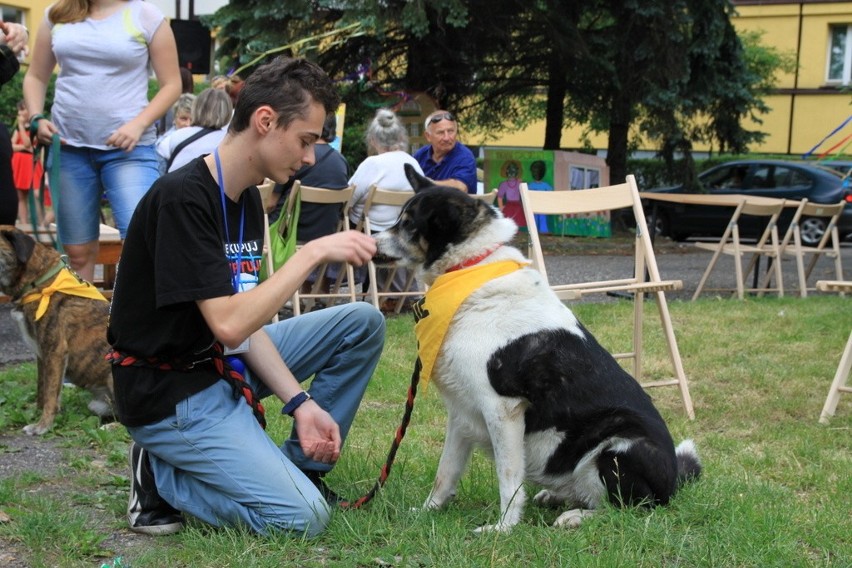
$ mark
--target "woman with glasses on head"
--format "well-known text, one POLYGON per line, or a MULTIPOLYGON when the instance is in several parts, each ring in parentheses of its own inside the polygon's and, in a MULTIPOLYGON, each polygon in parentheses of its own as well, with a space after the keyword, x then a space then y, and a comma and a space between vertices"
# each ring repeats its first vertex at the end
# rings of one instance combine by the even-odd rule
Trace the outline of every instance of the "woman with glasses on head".
POLYGON ((414 157, 420 165, 425 175, 439 184, 454 187, 472 194, 477 193, 476 161, 472 151, 457 141, 458 127, 455 116, 450 112, 443 110, 436 110, 426 118, 424 134, 428 144, 415 151, 414 157))

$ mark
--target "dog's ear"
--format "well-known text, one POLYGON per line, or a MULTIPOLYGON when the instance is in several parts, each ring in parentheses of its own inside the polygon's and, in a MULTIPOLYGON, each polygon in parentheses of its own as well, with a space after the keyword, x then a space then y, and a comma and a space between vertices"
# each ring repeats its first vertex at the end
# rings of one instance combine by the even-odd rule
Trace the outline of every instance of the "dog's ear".
POLYGON ((411 164, 404 164, 404 169, 406 177, 410 183, 415 193, 427 187, 434 187, 435 183, 428 178, 418 173, 411 164))
POLYGON ((19 230, 2 230, 2 237, 8 241, 15 253, 18 263, 22 265, 28 262, 34 250, 36 244, 35 240, 19 230))

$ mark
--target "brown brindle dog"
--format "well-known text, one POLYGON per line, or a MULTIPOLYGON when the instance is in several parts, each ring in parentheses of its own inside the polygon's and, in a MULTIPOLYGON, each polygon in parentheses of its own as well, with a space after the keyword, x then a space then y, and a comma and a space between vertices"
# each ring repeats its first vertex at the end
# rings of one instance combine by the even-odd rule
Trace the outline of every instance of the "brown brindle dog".
POLYGON ((59 253, 52 248, 37 242, 27 234, 11 226, 0 226, 0 292, 11 297, 14 307, 11 315, 18 323, 25 341, 36 352, 38 373, 37 404, 42 413, 38 423, 27 425, 23 430, 30 435, 42 435, 51 428, 60 406, 63 378, 67 377, 74 384, 90 391, 93 397, 87 408, 102 418, 113 416, 113 384, 110 364, 104 358, 109 348, 106 338, 109 310, 109 303, 100 299, 76 295, 75 288, 90 296, 94 291, 92 286, 80 281, 65 265, 59 253), (70 287, 63 293, 61 282, 67 282, 70 287), (47 292, 47 304, 40 298, 47 292))

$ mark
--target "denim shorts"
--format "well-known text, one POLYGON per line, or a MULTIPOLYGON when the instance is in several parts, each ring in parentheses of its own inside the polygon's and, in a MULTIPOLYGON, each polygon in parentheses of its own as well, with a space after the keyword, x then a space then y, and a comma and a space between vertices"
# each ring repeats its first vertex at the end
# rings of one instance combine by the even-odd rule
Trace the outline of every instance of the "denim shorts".
POLYGON ((101 202, 104 197, 109 201, 114 221, 122 239, 125 237, 128 224, 137 204, 159 176, 157 155, 153 145, 138 145, 130 153, 120 149, 104 150, 63 145, 60 152, 60 171, 58 188, 52 183, 51 190, 55 208, 59 238, 65 244, 81 244, 98 240, 100 232, 101 212, 101 202))

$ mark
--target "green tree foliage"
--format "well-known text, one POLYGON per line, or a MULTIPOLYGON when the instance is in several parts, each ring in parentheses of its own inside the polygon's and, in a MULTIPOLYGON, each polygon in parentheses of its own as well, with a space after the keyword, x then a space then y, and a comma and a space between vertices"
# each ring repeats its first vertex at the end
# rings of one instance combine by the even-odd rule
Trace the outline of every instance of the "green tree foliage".
MULTIPOLYGON (((230 3, 208 19, 223 42, 218 54, 224 69, 233 69, 278 53, 312 57, 341 83, 348 115, 345 148, 351 143, 349 129, 370 118, 374 108, 402 102, 403 91, 425 91, 441 106, 458 112, 465 130, 491 135, 524 127, 534 120, 546 119, 543 149, 562 148, 561 133, 565 124, 582 124, 588 132, 608 132, 607 158, 613 182, 625 178, 628 154, 643 139, 656 141, 664 158, 683 154, 689 162, 694 143, 708 143, 722 151, 741 152, 763 135, 743 128, 744 118, 756 119, 767 110, 762 100, 781 61, 780 55, 761 48, 752 36, 747 50, 731 24, 732 7, 728 0, 526 0, 312 0, 249 0, 230 3)), ((250 73, 251 67, 240 69, 242 76, 250 73)))

